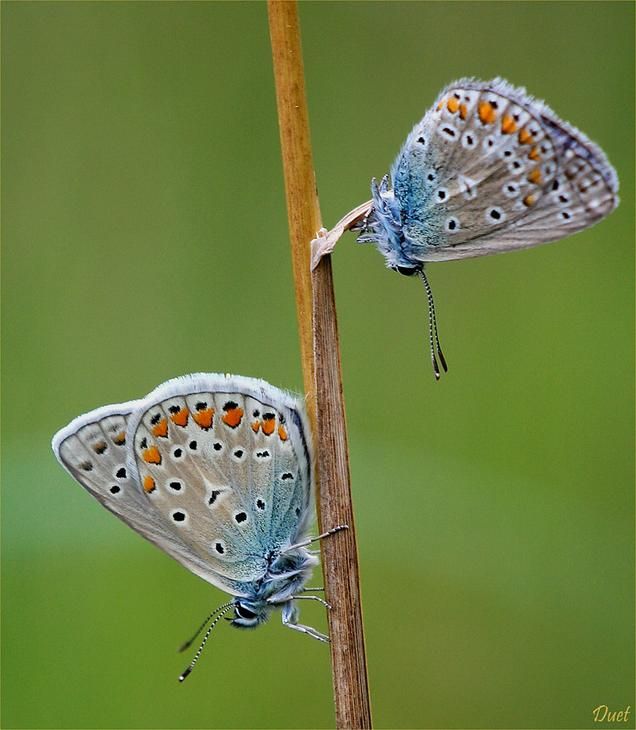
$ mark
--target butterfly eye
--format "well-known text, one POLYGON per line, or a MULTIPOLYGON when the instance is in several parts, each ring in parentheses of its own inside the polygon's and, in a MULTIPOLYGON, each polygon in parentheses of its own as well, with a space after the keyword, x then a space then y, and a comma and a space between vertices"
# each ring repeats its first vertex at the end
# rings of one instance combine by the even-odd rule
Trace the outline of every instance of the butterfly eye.
POLYGON ((255 619, 257 616, 257 614, 251 611, 240 604, 237 604, 235 608, 236 614, 238 618, 248 619, 255 619))
POLYGON ((402 275, 407 276, 411 276, 417 273, 418 269, 416 268, 396 266, 392 266, 391 268, 402 275))

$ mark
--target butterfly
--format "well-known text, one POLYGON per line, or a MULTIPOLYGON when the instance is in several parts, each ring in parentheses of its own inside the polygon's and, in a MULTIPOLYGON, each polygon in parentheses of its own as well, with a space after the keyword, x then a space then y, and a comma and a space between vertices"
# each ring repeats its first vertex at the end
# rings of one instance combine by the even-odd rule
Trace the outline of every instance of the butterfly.
POLYGON ((362 231, 358 243, 373 242, 386 259, 387 266, 402 274, 419 276, 425 286, 429 308, 429 335, 432 364, 436 379, 441 376, 435 352, 445 372, 447 367, 439 342, 433 297, 424 269, 426 262, 454 260, 526 248, 560 239, 599 222, 618 205, 618 179, 615 171, 600 148, 574 127, 560 119, 546 104, 500 78, 485 82, 466 77, 448 85, 408 136, 390 171, 391 187, 386 175, 379 184, 372 180, 372 204, 368 215, 356 228, 362 231))
POLYGON ((178 677, 182 682, 193 669, 213 628, 226 613, 234 611, 230 623, 237 628, 254 628, 265 622, 275 608, 281 608, 283 625, 324 642, 329 639, 317 630, 299 623, 298 600, 317 600, 329 609, 329 605, 305 586, 319 560, 307 545, 347 527, 342 524, 315 538, 308 538, 308 526, 312 516, 314 467, 310 434, 303 399, 258 379, 218 374, 195 374, 175 378, 157 387, 144 399, 102 407, 78 417, 55 435, 51 444, 57 458, 70 475, 111 512, 196 575, 233 596, 232 600, 215 609, 181 651, 189 646, 207 625, 207 632, 190 666, 178 677))

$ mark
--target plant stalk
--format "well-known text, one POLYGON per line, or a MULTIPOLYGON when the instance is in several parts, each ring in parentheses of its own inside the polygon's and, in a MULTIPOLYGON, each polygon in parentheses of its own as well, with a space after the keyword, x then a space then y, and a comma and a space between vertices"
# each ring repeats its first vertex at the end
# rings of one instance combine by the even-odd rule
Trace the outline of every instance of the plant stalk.
POLYGON ((333 608, 328 612, 336 722, 338 728, 371 728, 371 720, 355 529, 351 495, 346 426, 335 302, 330 255, 324 256, 312 273, 310 269, 310 243, 322 225, 315 182, 306 99, 297 4, 295 0, 268 0, 268 9, 289 225, 302 365, 308 410, 316 448, 318 520, 321 532, 345 523, 350 528, 324 540, 321 547, 326 596, 333 608))

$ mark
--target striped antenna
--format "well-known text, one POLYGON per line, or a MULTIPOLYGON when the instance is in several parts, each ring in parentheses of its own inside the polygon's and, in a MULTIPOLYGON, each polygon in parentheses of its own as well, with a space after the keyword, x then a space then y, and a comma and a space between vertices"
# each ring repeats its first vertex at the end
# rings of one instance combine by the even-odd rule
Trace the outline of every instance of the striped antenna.
POLYGON ((426 292, 428 301, 429 323, 429 338, 432 364, 434 373, 436 380, 440 380, 440 373, 437 356, 445 373, 449 370, 440 345, 437 326, 434 300, 431 288, 426 275, 423 270, 419 270, 418 273, 424 285, 426 292))
POLYGON ((183 682, 192 671, 200 656, 213 629, 216 625, 222 616, 226 613, 236 604, 233 601, 220 607, 211 615, 218 613, 207 630, 203 639, 193 659, 190 664, 182 673, 179 677, 179 682, 183 682))
POLYGON ((225 608, 231 604, 225 604, 222 606, 218 607, 213 611, 209 615, 202 623, 191 638, 185 642, 179 647, 178 652, 180 653, 184 651, 189 648, 209 622, 215 615, 217 613, 225 608))

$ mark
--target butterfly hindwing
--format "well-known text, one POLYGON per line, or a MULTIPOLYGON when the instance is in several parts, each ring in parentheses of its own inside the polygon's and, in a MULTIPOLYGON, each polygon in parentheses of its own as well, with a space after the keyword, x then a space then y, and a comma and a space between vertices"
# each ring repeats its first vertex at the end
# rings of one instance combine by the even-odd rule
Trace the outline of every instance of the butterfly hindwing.
POLYGON ((149 506, 168 529, 176 533, 198 557, 229 581, 236 583, 255 580, 265 572, 268 555, 284 546, 294 543, 305 528, 311 502, 310 454, 302 409, 294 397, 259 380, 211 374, 199 374, 175 379, 159 387, 148 396, 129 424, 130 453, 129 468, 137 478, 149 506))
POLYGON ((128 466, 127 426, 131 415, 144 401, 132 401, 127 403, 105 406, 78 417, 54 436, 52 446, 56 457, 73 478, 110 511, 144 537, 162 549, 191 571, 208 581, 219 585, 218 577, 213 574, 206 562, 192 552, 189 546, 177 535, 166 534, 165 524, 154 512, 148 509, 148 502, 128 466))
POLYGON ((467 257, 532 246, 561 238, 591 225, 610 213, 618 203, 616 174, 602 151, 575 128, 560 120, 546 105, 500 79, 489 82, 463 79, 447 87, 419 124, 413 129, 392 168, 393 185, 403 236, 403 254, 413 262, 467 257))
POLYGON ((127 470, 126 431, 129 415, 140 401, 133 401, 128 403, 107 406, 88 413, 75 419, 66 427, 58 432, 53 439, 53 449, 58 459, 70 474, 108 509, 121 517, 127 510, 122 507, 122 501, 136 506, 140 505, 134 482, 129 476, 127 470))

